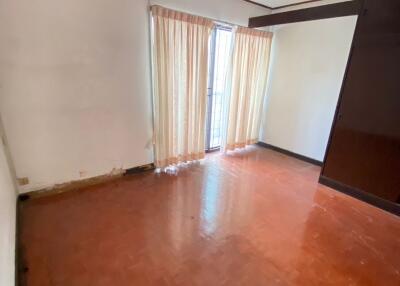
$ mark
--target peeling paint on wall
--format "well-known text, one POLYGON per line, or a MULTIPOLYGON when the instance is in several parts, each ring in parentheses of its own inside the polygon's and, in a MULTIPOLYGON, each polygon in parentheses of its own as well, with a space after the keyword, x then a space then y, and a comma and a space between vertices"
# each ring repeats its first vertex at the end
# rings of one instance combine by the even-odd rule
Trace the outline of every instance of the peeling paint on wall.
POLYGON ((28 185, 29 183, 29 179, 28 177, 24 177, 22 178, 17 178, 17 182, 19 186, 21 186, 28 185))
POLYGON ((24 194, 32 198, 45 196, 52 195, 74 190, 80 189, 94 185, 114 180, 121 177, 125 174, 125 170, 121 168, 113 168, 109 173, 102 175, 81 180, 75 180, 55 185, 41 190, 29 192, 24 194))

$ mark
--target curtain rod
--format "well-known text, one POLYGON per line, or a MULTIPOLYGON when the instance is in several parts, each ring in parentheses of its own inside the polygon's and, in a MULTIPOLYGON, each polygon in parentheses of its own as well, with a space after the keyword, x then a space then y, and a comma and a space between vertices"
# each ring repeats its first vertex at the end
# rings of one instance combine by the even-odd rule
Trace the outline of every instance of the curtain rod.
MULTIPOLYGON (((243 27, 245 26, 243 26, 236 24, 231 23, 226 21, 218 20, 208 17, 201 16, 194 14, 189 13, 187 12, 183 12, 178 10, 174 10, 182 13, 184 13, 189 14, 195 16, 204 18, 209 20, 217 24, 219 24, 222 26, 228 26, 232 28, 235 27, 243 27)), ((167 9, 173 10, 175 9, 171 9, 160 5, 150 5, 149 9, 151 12, 152 8, 152 7, 157 6, 167 9)), ((249 27, 245 27, 246 29, 247 28, 249 27)))

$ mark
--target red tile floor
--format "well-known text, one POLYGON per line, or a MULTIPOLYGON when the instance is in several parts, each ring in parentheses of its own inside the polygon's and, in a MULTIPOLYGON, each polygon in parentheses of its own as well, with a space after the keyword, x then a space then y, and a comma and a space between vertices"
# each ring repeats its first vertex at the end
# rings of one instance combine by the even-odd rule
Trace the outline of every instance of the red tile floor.
POLYGON ((104 184, 51 196, 29 200, 21 204, 20 227, 21 260, 29 270, 20 276, 21 285, 35 286, 112 285, 290 285, 400 285, 400 218, 350 197, 318 184, 319 167, 258 147, 250 147, 245 150, 224 155, 212 154, 200 163, 194 163, 180 168, 177 175, 147 173, 129 176, 104 184))

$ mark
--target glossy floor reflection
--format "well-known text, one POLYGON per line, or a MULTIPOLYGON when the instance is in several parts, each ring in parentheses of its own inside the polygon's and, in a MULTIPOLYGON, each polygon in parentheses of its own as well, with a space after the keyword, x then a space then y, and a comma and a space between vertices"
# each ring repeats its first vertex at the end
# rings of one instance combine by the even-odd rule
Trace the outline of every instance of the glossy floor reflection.
POLYGON ((126 177, 116 181, 78 191, 27 201, 22 204, 20 231, 23 261, 29 269, 20 279, 23 285, 35 286, 112 285, 350 285, 400 285, 400 218, 318 184, 319 168, 309 164, 260 147, 249 147, 244 151, 231 153, 227 155, 211 154, 203 162, 180 167, 178 175, 148 173, 126 177))

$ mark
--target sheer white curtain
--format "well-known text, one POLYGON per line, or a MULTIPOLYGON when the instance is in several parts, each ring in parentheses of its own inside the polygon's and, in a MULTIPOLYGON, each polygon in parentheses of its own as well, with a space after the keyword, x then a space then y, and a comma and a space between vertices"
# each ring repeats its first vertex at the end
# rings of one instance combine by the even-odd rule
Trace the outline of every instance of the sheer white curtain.
POLYGON ((201 159, 205 154, 205 122, 207 95, 208 54, 210 34, 214 24, 211 20, 171 10, 158 6, 152 6, 153 32, 153 82, 154 104, 154 125, 155 165, 160 168, 173 164, 201 159))
POLYGON ((235 31, 230 70, 227 77, 226 91, 225 104, 226 102, 225 117, 225 128, 226 132, 223 136, 222 141, 222 146, 224 150, 232 150, 256 143, 258 140, 263 104, 266 91, 268 74, 270 52, 272 39, 272 33, 242 27, 238 27, 235 31))

